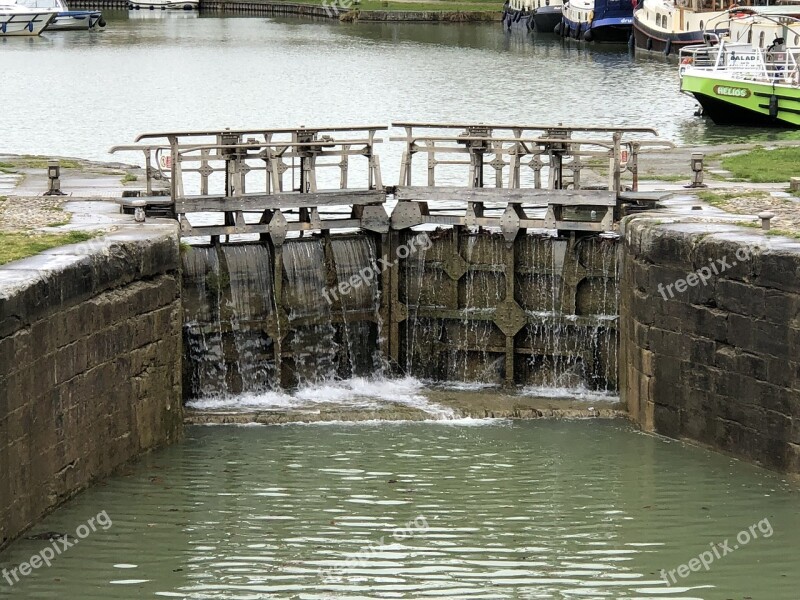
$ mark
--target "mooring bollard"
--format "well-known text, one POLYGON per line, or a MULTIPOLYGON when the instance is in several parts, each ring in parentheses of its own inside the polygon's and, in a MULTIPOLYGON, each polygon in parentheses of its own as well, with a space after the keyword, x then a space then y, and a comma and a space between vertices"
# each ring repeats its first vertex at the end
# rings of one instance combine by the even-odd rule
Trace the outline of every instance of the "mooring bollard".
POLYGON ((766 211, 758 214, 758 218, 761 219, 761 226, 764 231, 769 231, 771 227, 771 222, 770 224, 771 219, 775 217, 774 213, 766 211))
POLYGON ((693 173, 693 180, 689 187, 692 188, 700 188, 707 187, 703 182, 704 158, 704 153, 692 153, 690 162, 693 173))
POLYGON ((48 161, 48 170, 49 190, 43 195, 48 196, 61 196, 66 195, 60 188, 60 163, 56 160, 48 161))
POLYGON ((144 223, 146 219, 146 215, 145 210, 147 202, 144 200, 135 200, 129 204, 134 207, 134 221, 137 223, 144 223))

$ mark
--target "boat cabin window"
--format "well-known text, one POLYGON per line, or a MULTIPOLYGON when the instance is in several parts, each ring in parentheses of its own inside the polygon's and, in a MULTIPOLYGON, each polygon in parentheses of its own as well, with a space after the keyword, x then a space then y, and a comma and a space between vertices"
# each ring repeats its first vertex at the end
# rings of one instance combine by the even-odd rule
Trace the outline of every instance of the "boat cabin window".
POLYGON ((759 39, 759 47, 763 48, 765 43, 765 32, 762 31, 760 34, 759 39))
POLYGON ((24 6, 28 8, 41 9, 52 9, 59 8, 57 4, 56 0, 17 0, 17 4, 24 6))
POLYGON ((700 30, 704 30, 704 22, 702 19, 699 24, 700 30))
POLYGON ((749 30, 748 28, 747 43, 752 44, 752 28, 750 28, 749 30))

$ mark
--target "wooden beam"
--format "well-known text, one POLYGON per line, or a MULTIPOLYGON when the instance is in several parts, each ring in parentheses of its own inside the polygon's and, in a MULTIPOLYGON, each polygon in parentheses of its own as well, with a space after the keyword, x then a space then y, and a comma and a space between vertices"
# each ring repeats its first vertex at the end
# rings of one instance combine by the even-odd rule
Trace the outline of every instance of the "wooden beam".
POLYGON ((269 209, 281 209, 297 207, 307 207, 341 205, 365 205, 385 202, 386 198, 385 192, 381 190, 332 190, 309 193, 289 192, 279 192, 272 194, 265 194, 261 193, 227 197, 222 195, 192 196, 178 198, 176 202, 176 212, 185 214, 195 212, 229 212, 233 211, 258 212, 269 209))
MULTIPOLYGON (((624 202, 646 202, 650 203, 655 202, 659 202, 667 199, 680 191, 652 191, 636 192, 624 191, 619 193, 619 199, 624 202)), ((687 177, 688 181, 691 178, 687 177)))
POLYGON ((380 125, 346 126, 316 127, 303 127, 270 129, 204 130, 200 130, 177 132, 161 132, 145 133, 138 136, 134 141, 138 142, 144 139, 164 138, 172 136, 181 137, 215 136, 222 135, 251 135, 278 134, 319 132, 377 131, 386 130, 387 126, 382 124, 380 125))
MULTIPOLYGON (((480 126, 490 129, 506 129, 510 130, 514 129, 529 130, 563 130, 580 131, 613 132, 617 131, 626 132, 648 133, 654 135, 658 135, 656 130, 652 128, 638 127, 616 127, 610 126, 606 127, 576 126, 555 125, 551 124, 532 124, 522 125, 518 124, 492 123, 486 124, 481 122, 480 126)), ((393 127, 429 128, 440 129, 446 129, 451 128, 464 129, 468 127, 475 127, 477 123, 439 123, 417 122, 392 122, 393 127)))
MULTIPOLYGON (((254 223, 242 225, 212 225, 182 226, 180 233, 182 237, 240 235, 245 234, 267 234, 271 233, 270 224, 254 223)), ((335 220, 323 220, 320 227, 315 227, 313 223, 293 222, 286 223, 285 230, 291 232, 322 230, 351 229, 358 229, 362 226, 360 219, 339 219, 335 220)))
POLYGON ((617 206, 616 192, 603 190, 553 190, 529 188, 473 188, 445 186, 431 188, 422 186, 396 186, 395 191, 395 198, 400 201, 435 202, 506 202, 526 204, 531 203, 544 206, 550 204, 573 206, 617 206))

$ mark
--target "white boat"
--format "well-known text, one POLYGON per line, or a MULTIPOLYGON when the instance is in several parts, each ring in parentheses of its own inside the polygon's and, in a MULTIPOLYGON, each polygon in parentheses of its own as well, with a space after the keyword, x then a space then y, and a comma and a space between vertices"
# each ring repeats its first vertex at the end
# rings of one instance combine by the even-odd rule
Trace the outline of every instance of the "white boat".
POLYGON ((199 9, 199 0, 132 0, 129 4, 129 9, 134 10, 144 9, 155 10, 182 10, 191 11, 199 9))
POLYGON ((519 27, 529 30, 535 29, 541 33, 553 33, 556 25, 560 23, 562 16, 562 0, 506 0, 503 11, 502 21, 506 28, 519 27))
POLYGON ((781 5, 768 6, 778 0, 737 0, 733 2, 726 0, 642 0, 634 12, 634 39, 636 49, 662 53, 666 55, 677 54, 684 47, 703 43, 705 33, 712 33, 721 36, 727 35, 728 21, 733 14, 744 16, 753 12, 776 15, 795 14, 798 9, 797 0, 781 0, 781 5))
POLYGON ((703 42, 705 32, 723 33, 723 22, 727 17, 728 0, 642 0, 634 11, 634 40, 637 49, 663 53, 667 55, 679 53, 680 49, 703 42))
POLYGON ((743 42, 748 43, 757 48, 768 49, 778 40, 783 40, 782 43, 791 48, 800 48, 800 4, 747 8, 730 11, 730 16, 727 25, 729 41, 736 43, 743 42))
MULTIPOLYGON (((733 42, 709 32, 704 43, 681 49, 680 74, 682 92, 693 95, 701 104, 704 114, 718 124, 800 128, 800 48, 786 45, 784 38, 778 37, 766 49, 747 41, 733 42)), ((794 20, 790 17, 780 16, 777 25, 788 28, 794 20)), ((761 15, 760 19, 770 19, 761 15)))
POLYGON ((57 12, 53 10, 32 10, 18 5, 8 0, 0 0, 0 37, 7 36, 37 36, 56 18, 57 12))
POLYGON ((568 0, 564 5, 562 12, 562 20, 555 30, 557 34, 579 40, 602 42, 621 43, 628 42, 631 33, 633 8, 632 2, 628 0, 568 0))
POLYGON ((56 17, 47 28, 48 31, 71 31, 92 30, 105 27, 106 23, 100 11, 90 10, 78 10, 74 11, 69 9, 64 0, 16 0, 18 4, 27 8, 40 10, 45 9, 58 11, 56 17))

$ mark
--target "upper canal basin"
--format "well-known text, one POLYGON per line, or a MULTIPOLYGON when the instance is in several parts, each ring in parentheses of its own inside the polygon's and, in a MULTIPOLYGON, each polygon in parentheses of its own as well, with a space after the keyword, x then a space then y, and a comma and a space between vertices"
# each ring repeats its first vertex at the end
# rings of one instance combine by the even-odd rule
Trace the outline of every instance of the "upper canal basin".
MULTIPOLYGON (((625 46, 594 46, 563 41, 553 36, 504 32, 500 24, 463 25, 355 23, 293 19, 219 17, 135 12, 109 13, 106 31, 49 33, 39 39, 0 39, 1 81, 0 102, 9 109, 0 114, 4 152, 74 156, 108 161, 107 148, 130 141, 142 131, 171 131, 228 127, 273 127, 381 123, 404 120, 434 122, 552 123, 655 127, 663 137, 678 142, 738 140, 762 134, 750 131, 716 127, 694 116, 695 101, 679 93, 677 66, 673 62, 632 56, 625 46)), ((385 183, 397 182, 399 150, 388 146, 380 149, 385 183)))
MULTIPOLYGON (((280 598, 627 598, 795 600, 800 583, 795 552, 798 532, 797 489, 776 475, 705 450, 641 433, 621 421, 552 421, 518 422, 488 420, 427 423, 336 424, 253 427, 192 427, 184 443, 148 456, 118 476, 83 493, 40 523, 31 532, 71 533, 103 510, 111 525, 96 531, 11 587, 0 579, 0 596, 15 598, 57 597, 112 600, 154 598, 231 599, 280 598), (669 585, 659 574, 688 564, 716 545, 720 558, 669 585)), ((11 569, 49 544, 40 539, 20 539, 0 556, 0 568, 11 569)))

